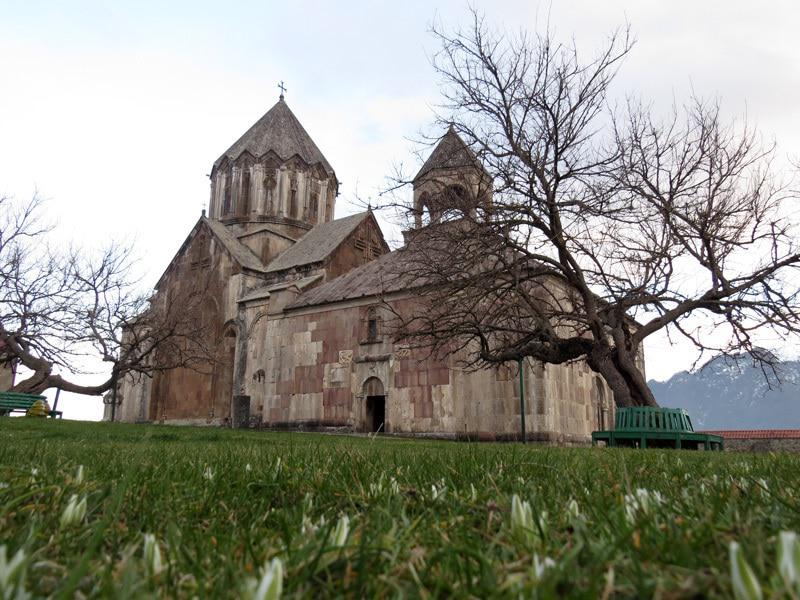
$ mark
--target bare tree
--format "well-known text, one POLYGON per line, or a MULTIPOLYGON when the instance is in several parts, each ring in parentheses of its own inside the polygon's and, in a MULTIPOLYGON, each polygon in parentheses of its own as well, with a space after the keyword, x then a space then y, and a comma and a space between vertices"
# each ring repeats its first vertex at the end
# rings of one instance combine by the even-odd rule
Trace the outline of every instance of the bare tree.
POLYGON ((28 203, 19 203, 8 197, 0 197, 0 362, 18 364, 30 371, 28 376, 15 384, 13 391, 37 393, 53 387, 80 394, 100 395, 112 388, 125 374, 145 374, 180 366, 203 367, 211 357, 195 306, 199 293, 185 298, 173 298, 169 305, 154 310, 132 276, 133 261, 130 249, 113 243, 99 253, 70 249, 58 250, 47 245, 50 228, 41 221, 42 201, 36 195, 28 203), (87 360, 99 359, 110 365, 110 375, 96 384, 77 383, 75 375, 85 375, 87 360))
MULTIPOLYGON (((783 337, 798 333, 797 248, 786 205, 798 196, 780 182, 772 166, 775 148, 761 146, 757 133, 745 124, 722 122, 718 105, 694 99, 659 122, 648 107, 630 100, 624 108, 612 107, 607 94, 622 62, 633 46, 628 30, 616 31, 596 58, 583 62, 575 46, 557 44, 549 34, 508 36, 491 31, 475 13, 471 28, 452 32, 433 29, 442 46, 433 63, 443 82, 444 103, 437 121, 452 127, 482 163, 493 191, 472 187, 468 210, 430 211, 430 223, 408 238, 401 277, 422 287, 416 309, 397 314, 395 337, 441 352, 460 355, 470 365, 485 366, 528 357, 555 364, 584 359, 611 386, 618 406, 657 405, 644 376, 640 350, 646 337, 660 331, 687 338, 701 352, 753 352, 755 338, 769 330, 783 337)), ((443 189, 437 205, 459 208, 443 189)), ((419 220, 419 206, 407 207, 409 218, 419 220)), ((772 354, 755 352, 754 358, 767 361, 772 354)))

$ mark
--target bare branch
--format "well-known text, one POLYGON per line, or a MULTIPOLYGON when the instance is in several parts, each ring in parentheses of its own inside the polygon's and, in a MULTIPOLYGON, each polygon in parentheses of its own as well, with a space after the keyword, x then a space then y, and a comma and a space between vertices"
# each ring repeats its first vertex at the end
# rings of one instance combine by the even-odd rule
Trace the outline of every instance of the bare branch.
MULTIPOLYGON (((469 366, 495 365, 528 356, 551 364, 583 359, 607 380, 619 405, 656 405, 643 373, 642 341, 662 329, 690 339, 700 352, 755 352, 754 339, 768 330, 783 336, 798 334, 798 252, 795 232, 784 207, 797 200, 797 191, 776 176, 772 164, 774 147, 762 145, 756 132, 745 122, 723 123, 718 104, 694 98, 659 121, 650 108, 632 100, 621 110, 608 105, 608 91, 633 44, 629 29, 614 31, 598 55, 585 61, 573 45, 558 44, 548 33, 508 35, 491 30, 475 11, 469 30, 433 31, 441 46, 432 63, 442 80, 443 103, 437 120, 455 131, 477 157, 488 176, 475 185, 468 168, 460 169, 469 198, 453 194, 455 173, 443 170, 414 179, 415 204, 405 205, 389 192, 383 206, 405 209, 414 230, 408 232, 400 276, 420 286, 416 310, 395 314, 395 337, 457 357, 469 366), (700 318, 727 335, 725 345, 717 346, 688 321, 700 318), (442 185, 421 203, 419 190, 430 188, 436 180, 442 185)), ((390 187, 395 190, 402 182, 396 177, 390 187)))
POLYGON ((35 195, 28 203, 19 203, 10 198, 0 198, 0 336, 0 362, 21 364, 32 373, 16 384, 13 390, 38 393, 51 387, 96 396, 108 390, 127 373, 150 374, 155 371, 178 366, 202 368, 210 359, 207 340, 194 307, 200 297, 175 298, 172 306, 158 312, 150 310, 148 298, 139 289, 138 282, 132 277, 133 255, 131 248, 113 243, 97 254, 73 248, 66 251, 54 251, 45 244, 50 228, 41 224, 42 201, 35 195), (82 365, 89 356, 110 364, 110 375, 100 382, 90 385, 76 383, 73 376, 83 374, 82 365), (159 351, 166 359, 156 361, 153 356, 159 351))

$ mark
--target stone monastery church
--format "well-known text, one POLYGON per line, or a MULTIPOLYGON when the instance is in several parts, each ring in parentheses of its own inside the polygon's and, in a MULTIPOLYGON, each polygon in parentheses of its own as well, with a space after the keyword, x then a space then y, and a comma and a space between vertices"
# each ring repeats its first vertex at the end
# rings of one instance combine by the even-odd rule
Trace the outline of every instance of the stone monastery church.
MULTIPOLYGON (((338 186, 336 172, 282 98, 212 164, 209 214, 200 217, 156 285, 153 307, 168 303, 196 279, 205 277, 202 319, 210 325, 218 358, 211 373, 178 368, 137 380, 125 379, 119 385, 116 418, 124 421, 232 425, 243 412, 250 425, 261 427, 398 433, 457 438, 516 439, 521 428, 518 367, 472 371, 461 369, 453 359, 444 362, 427 358, 419 351, 394 343, 384 328, 386 302, 401 303, 413 298, 413 288, 387 285, 385 276, 405 250, 390 251, 372 211, 334 218, 338 186)), ((530 361, 524 369, 526 431, 529 439, 568 443, 586 443, 593 429, 602 429, 613 420, 613 399, 604 381, 582 364, 544 365, 530 361)), ((443 136, 414 180, 414 201, 423 209, 427 185, 454 176, 454 170, 480 168, 473 153, 452 129, 443 136)))

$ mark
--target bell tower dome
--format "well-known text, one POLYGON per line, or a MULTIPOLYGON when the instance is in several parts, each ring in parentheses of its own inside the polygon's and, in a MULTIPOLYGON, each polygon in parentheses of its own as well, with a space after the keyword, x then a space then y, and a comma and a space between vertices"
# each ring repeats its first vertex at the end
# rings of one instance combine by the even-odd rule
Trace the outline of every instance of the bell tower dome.
POLYGON ((288 106, 282 93, 279 101, 264 115, 214 163, 211 173, 211 194, 208 217, 246 232, 267 222, 287 236, 298 238, 314 226, 333 219, 338 183, 334 170, 288 106))
POLYGON ((413 180, 414 228, 419 229, 425 225, 437 223, 444 219, 462 216, 476 216, 479 207, 488 208, 491 204, 491 178, 472 150, 462 139, 452 125, 440 140, 413 180))

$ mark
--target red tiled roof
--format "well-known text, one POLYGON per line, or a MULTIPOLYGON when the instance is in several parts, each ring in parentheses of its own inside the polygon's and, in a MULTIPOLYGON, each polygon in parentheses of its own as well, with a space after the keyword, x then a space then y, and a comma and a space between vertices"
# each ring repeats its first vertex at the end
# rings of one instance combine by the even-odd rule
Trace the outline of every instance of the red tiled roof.
POLYGON ((726 439, 792 439, 796 438, 800 439, 800 429, 779 429, 775 430, 722 430, 706 431, 700 432, 721 436, 726 439))

